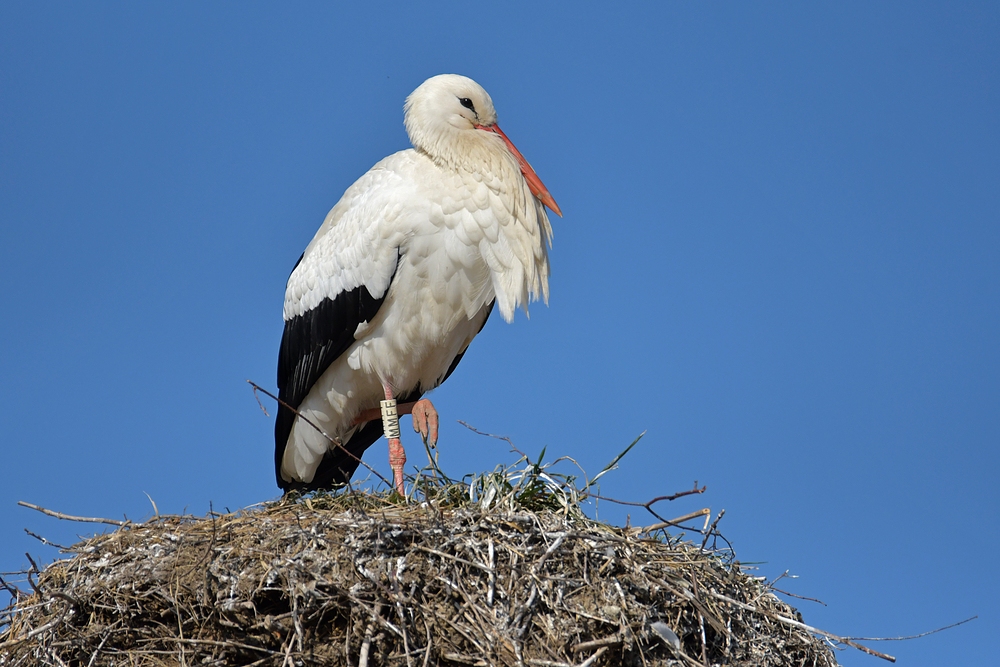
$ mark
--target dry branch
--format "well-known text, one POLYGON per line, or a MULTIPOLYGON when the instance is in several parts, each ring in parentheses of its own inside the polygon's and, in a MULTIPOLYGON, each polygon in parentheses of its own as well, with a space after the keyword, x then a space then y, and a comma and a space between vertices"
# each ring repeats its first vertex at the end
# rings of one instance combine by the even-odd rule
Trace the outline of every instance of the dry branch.
POLYGON ((126 525, 130 522, 103 518, 99 518, 76 516, 62 513, 47 509, 34 504, 23 501, 18 501, 18 505, 41 512, 41 513, 63 520, 67 520, 77 522, 102 523, 121 527, 126 525))

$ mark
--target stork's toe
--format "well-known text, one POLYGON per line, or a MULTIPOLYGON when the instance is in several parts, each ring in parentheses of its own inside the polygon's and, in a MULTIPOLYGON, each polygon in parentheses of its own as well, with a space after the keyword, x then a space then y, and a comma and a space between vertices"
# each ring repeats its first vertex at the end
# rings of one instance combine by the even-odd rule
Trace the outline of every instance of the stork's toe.
POLYGON ((414 404, 411 412, 414 431, 420 433, 425 442, 432 446, 436 445, 438 439, 439 425, 439 417, 437 412, 432 403, 427 399, 421 399, 414 404))

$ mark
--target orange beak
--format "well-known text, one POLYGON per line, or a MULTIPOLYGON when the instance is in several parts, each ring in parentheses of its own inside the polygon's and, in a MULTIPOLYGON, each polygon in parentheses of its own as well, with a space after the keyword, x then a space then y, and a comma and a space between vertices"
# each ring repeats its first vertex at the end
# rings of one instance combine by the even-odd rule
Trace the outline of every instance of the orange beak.
POLYGON ((517 161, 530 190, 537 199, 557 215, 562 218, 561 210, 536 173, 527 161, 510 140, 496 124, 490 126, 476 125, 476 129, 492 132, 500 136, 517 161))

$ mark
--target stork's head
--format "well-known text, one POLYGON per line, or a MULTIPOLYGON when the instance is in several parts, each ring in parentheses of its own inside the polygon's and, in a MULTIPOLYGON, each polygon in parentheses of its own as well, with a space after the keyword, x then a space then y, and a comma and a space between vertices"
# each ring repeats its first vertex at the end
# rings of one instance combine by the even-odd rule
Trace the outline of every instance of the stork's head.
POLYGON ((406 129, 414 146, 434 157, 449 159, 447 153, 460 149, 465 142, 479 140, 472 132, 479 126, 496 125, 496 113, 490 96, 480 85, 467 77, 451 74, 443 74, 427 79, 407 98, 404 108, 406 129))
POLYGON ((404 123, 413 146, 437 161, 461 168, 474 168, 478 165, 488 165, 496 155, 508 155, 514 158, 532 193, 544 204, 561 216, 561 211, 530 165, 497 125, 497 115, 489 94, 471 78, 453 74, 442 74, 428 79, 412 92, 404 104, 404 123))

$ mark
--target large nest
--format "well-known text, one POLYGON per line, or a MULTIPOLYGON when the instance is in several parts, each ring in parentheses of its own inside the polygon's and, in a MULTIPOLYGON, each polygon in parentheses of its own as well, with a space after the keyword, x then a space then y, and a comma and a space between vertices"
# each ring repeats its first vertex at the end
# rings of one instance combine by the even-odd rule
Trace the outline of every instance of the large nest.
POLYGON ((830 649, 761 579, 744 573, 729 550, 715 549, 717 533, 706 531, 694 542, 667 533, 662 525, 649 530, 618 528, 585 517, 578 507, 578 490, 531 465, 528 473, 512 478, 509 470, 473 478, 472 482, 420 486, 422 502, 354 491, 293 499, 242 512, 205 516, 161 516, 87 539, 68 550, 73 555, 29 576, 32 592, 19 594, 0 619, 0 665, 135 666, 188 665, 529 665, 547 667, 578 665, 783 665, 836 666, 830 649))

